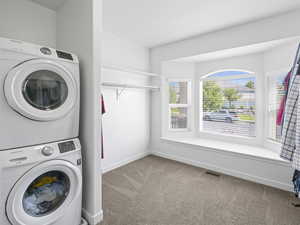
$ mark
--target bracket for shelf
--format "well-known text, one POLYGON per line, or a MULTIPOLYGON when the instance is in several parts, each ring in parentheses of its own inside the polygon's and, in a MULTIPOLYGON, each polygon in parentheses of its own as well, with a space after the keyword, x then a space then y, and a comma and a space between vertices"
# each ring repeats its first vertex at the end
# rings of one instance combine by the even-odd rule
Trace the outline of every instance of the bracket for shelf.
POLYGON ((116 98, 118 102, 120 98, 120 97, 122 94, 126 89, 126 87, 122 87, 124 88, 117 88, 116 91, 116 98))

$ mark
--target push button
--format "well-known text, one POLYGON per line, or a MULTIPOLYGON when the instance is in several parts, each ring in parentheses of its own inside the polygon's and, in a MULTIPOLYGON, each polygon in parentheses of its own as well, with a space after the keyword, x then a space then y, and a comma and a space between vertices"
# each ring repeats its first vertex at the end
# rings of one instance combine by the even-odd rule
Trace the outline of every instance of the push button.
POLYGON ((82 159, 81 158, 77 160, 77 164, 78 166, 82 164, 82 159))

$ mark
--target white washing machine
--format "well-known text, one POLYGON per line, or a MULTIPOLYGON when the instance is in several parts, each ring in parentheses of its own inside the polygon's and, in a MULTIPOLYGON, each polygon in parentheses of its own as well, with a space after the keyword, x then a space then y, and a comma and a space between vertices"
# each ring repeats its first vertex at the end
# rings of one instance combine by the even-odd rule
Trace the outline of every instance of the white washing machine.
POLYGON ((0 180, 1 184, 0 193, 0 225, 77 225, 81 224, 82 192, 81 146, 78 139, 73 139, 67 141, 10 150, 0 152, 0 180))
POLYGON ((79 129, 79 114, 80 90, 79 63, 76 55, 41 46, 31 44, 19 41, 0 38, 0 126, 0 150, 4 150, 64 140, 78 137, 79 129))

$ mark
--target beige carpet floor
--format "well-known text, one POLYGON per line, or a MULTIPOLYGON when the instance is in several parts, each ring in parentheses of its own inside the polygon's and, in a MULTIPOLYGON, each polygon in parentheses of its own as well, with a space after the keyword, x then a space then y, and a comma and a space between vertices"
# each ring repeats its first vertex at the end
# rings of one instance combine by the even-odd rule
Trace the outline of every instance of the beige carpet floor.
POLYGON ((100 225, 300 225, 300 208, 296 208, 291 204, 297 201, 291 193, 228 176, 224 175, 218 177, 206 174, 206 170, 165 159, 153 156, 149 156, 107 173, 103 177, 103 196, 104 220, 100 225))

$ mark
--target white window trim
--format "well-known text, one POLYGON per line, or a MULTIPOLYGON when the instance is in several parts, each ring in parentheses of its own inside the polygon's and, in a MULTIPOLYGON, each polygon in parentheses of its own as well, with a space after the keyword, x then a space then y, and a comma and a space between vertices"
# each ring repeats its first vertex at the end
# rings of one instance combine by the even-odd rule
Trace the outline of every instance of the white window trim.
MULTIPOLYGON (((175 138, 194 137, 200 140, 214 139, 218 141, 222 141, 230 143, 242 144, 257 147, 263 147, 277 153, 281 152, 280 151, 281 144, 268 138, 268 118, 267 120, 268 113, 269 97, 259 98, 257 96, 268 96, 268 82, 269 76, 275 75, 281 72, 283 73, 289 71, 289 68, 285 68, 277 71, 267 73, 262 70, 253 72, 241 69, 223 69, 219 71, 232 70, 236 70, 248 72, 251 74, 240 75, 244 78, 251 77, 255 77, 256 82, 255 96, 256 102, 256 122, 255 129, 256 137, 246 137, 234 135, 206 132, 200 130, 201 126, 200 114, 201 110, 200 109, 202 101, 200 99, 202 94, 201 87, 202 82, 205 77, 220 71, 212 72, 201 77, 187 78, 182 78, 183 76, 176 75, 176 77, 170 78, 162 77, 162 86, 164 91, 162 93, 162 137, 171 137, 175 138), (169 82, 184 81, 190 82, 190 104, 188 104, 190 108, 188 116, 188 129, 170 129, 169 113, 169 82)), ((240 76, 238 75, 234 75, 233 77, 240 76)))
MULTIPOLYGON (((235 75, 227 76, 222 78, 222 80, 229 80, 236 79, 251 78, 255 76, 256 75, 252 72, 249 72, 249 74, 235 75)), ((210 77, 212 78, 205 76, 204 76, 200 78, 200 82, 202 80, 206 80, 211 81, 220 80, 220 78, 218 77, 210 77)))
POLYGON ((262 90, 257 89, 261 87, 258 85, 258 81, 259 77, 258 72, 249 71, 238 69, 225 69, 223 70, 217 71, 204 75, 196 80, 199 84, 199 85, 195 93, 196 98, 199 103, 199 110, 196 109, 196 115, 198 115, 198 122, 197 137, 201 139, 201 138, 206 139, 211 139, 213 138, 220 141, 232 142, 240 144, 243 144, 255 146, 261 146, 264 144, 262 143, 263 139, 258 131, 265 128, 261 126, 256 122, 264 119, 259 117, 265 116, 257 113, 258 110, 263 111, 259 109, 262 105, 257 97, 262 90), (203 100, 202 91, 202 85, 204 80, 218 80, 218 78, 208 78, 208 76, 221 71, 230 71, 228 70, 243 71, 250 73, 246 74, 227 76, 229 77, 226 79, 247 78, 254 77, 256 86, 255 91, 255 106, 256 110, 255 121, 256 121, 255 126, 255 137, 247 137, 235 135, 227 134, 221 134, 217 132, 208 132, 202 130, 202 125, 203 111, 201 110, 202 106, 202 98, 203 100))
MULTIPOLYGON (((265 147, 275 152, 279 153, 281 149, 281 143, 269 138, 269 131, 268 129, 270 124, 269 123, 268 117, 270 101, 269 96, 266 99, 265 110, 264 108, 265 114, 265 127, 264 134, 265 132, 264 145, 265 147)), ((265 89, 267 94, 269 95, 270 90, 269 81, 270 77, 274 77, 278 75, 278 73, 283 73, 283 74, 290 70, 290 68, 282 68, 277 70, 268 72, 265 73, 265 82, 264 80, 265 85, 265 89)))
POLYGON ((193 79, 175 78, 167 78, 166 80, 166 84, 164 90, 166 90, 167 114, 167 124, 168 122, 167 128, 168 126, 167 132, 175 133, 176 132, 191 132, 193 128, 194 118, 193 114, 194 116, 193 110, 194 112, 193 103, 193 79), (169 101, 169 83, 172 82, 186 82, 188 83, 187 87, 188 89, 187 104, 170 104, 169 101), (171 128, 171 120, 170 122, 171 116, 171 108, 176 108, 174 107, 183 108, 187 108, 187 128, 177 129, 171 128))

